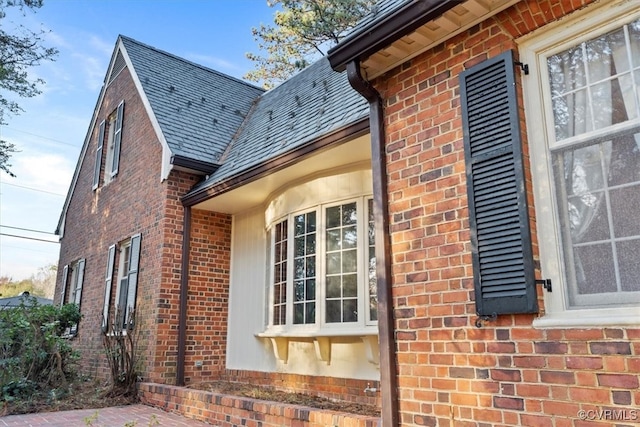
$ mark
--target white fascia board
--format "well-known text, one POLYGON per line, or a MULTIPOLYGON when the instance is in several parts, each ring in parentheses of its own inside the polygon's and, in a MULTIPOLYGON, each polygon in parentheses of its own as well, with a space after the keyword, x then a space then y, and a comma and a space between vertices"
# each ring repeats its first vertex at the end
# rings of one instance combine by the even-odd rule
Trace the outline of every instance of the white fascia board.
POLYGON ((172 153, 165 138, 155 114, 151 106, 148 98, 142 86, 136 71, 132 64, 125 47, 120 39, 118 47, 122 53, 136 88, 138 92, 159 142, 161 143, 162 149, 162 160, 160 181, 167 179, 173 167, 170 161, 172 153))

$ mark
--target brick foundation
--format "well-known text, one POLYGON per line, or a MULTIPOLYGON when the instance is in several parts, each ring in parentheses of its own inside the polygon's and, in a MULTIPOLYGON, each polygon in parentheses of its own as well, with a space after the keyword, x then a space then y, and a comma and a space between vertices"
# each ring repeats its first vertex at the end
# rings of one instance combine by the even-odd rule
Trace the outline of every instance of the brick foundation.
POLYGON ((139 387, 139 393, 142 403, 160 408, 166 411, 179 413, 188 417, 208 422, 217 427, 234 427, 240 425, 250 427, 325 427, 329 426, 352 427, 379 427, 379 418, 362 416, 312 408, 303 406, 260 400, 244 397, 220 394, 166 385, 147 383, 141 383, 139 387))

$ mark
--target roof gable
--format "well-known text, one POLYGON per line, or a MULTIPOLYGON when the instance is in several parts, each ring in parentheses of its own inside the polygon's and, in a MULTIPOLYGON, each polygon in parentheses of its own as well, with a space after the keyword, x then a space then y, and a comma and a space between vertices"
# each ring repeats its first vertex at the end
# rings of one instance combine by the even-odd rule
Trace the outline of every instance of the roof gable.
POLYGON ((172 154, 204 162, 216 163, 247 114, 253 102, 264 90, 255 86, 149 46, 120 35, 120 39, 165 140, 172 154))

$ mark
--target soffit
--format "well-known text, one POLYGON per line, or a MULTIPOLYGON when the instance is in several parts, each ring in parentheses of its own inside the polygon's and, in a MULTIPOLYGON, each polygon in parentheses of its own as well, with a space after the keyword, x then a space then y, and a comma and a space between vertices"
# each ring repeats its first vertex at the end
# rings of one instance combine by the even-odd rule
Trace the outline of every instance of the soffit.
POLYGON ((192 208, 232 214, 248 210, 254 207, 264 205, 272 194, 281 189, 296 182, 321 175, 327 175, 337 173, 343 169, 370 167, 371 155, 369 134, 359 137, 330 149, 324 150, 293 165, 236 188, 213 197, 193 206, 192 208))
POLYGON ((372 79, 400 65, 410 59, 436 46, 522 0, 467 0, 452 8, 433 20, 423 25, 415 31, 398 39, 391 44, 361 61, 361 68, 368 79, 372 79))

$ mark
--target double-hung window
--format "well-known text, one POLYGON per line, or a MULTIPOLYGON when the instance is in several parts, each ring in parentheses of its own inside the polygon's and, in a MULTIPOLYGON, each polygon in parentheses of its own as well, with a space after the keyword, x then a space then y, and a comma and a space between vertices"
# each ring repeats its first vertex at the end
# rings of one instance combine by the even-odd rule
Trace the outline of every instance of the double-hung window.
MULTIPOLYGON (((84 275, 85 263, 85 259, 80 259, 72 263, 64 266, 63 271, 61 295, 61 305, 68 304, 76 304, 80 308, 84 275)), ((76 323, 65 332, 65 335, 76 335, 78 326, 76 323)))
POLYGON ((100 183, 100 179, 102 168, 102 163, 103 151, 106 151, 105 165, 103 179, 104 184, 109 183, 118 174, 119 166, 123 121, 124 107, 124 101, 121 101, 116 110, 111 113, 108 118, 100 123, 98 129, 98 138, 95 156, 95 160, 93 182, 93 190, 97 189, 100 183), (105 133, 107 133, 106 138, 106 145, 105 142, 105 133))
POLYGON ((541 35, 523 43, 523 58, 535 64, 533 76, 524 77, 535 192, 539 227, 541 260, 544 275, 552 275, 561 286, 548 295, 549 323, 582 323, 589 324, 638 322, 640 302, 640 221, 636 212, 640 209, 640 11, 630 4, 622 7, 612 2, 591 11, 587 10, 563 31, 558 29, 551 37, 541 35), (534 125, 541 115, 546 118, 544 129, 534 125), (581 316, 569 310, 581 310, 581 316))
POLYGON ((271 243, 270 277, 271 281, 271 305, 270 327, 288 330, 335 328, 360 329, 376 321, 377 294, 375 276, 375 244, 373 230, 373 207, 371 197, 360 197, 355 199, 318 205, 302 211, 291 213, 280 219, 270 227, 271 243))
POLYGON ((141 244, 141 235, 137 234, 117 245, 111 245, 108 250, 105 280, 105 290, 102 320, 102 330, 106 333, 111 328, 121 328, 125 329, 133 327, 133 316, 136 305, 137 289, 141 244), (112 294, 112 285, 115 277, 116 283, 116 290, 114 298, 112 294), (115 306, 112 310, 112 299, 115 306), (115 319, 110 322, 111 316, 115 319))

